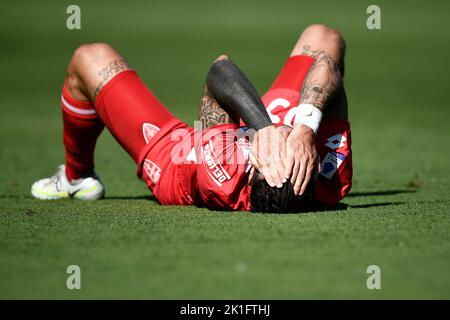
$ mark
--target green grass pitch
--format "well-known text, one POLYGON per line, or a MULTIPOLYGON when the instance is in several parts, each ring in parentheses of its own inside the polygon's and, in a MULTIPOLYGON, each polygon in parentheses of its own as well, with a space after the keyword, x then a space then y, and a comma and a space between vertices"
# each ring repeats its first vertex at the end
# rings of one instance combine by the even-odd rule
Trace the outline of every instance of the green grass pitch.
POLYGON ((78 0, 82 14, 82 30, 68 31, 65 24, 68 1, 7 1, 2 4, 0 24, 0 298, 171 298, 214 299, 385 298, 450 298, 450 192, 449 103, 450 35, 448 26, 450 7, 449 1, 376 1, 381 8, 382 29, 371 31, 366 28, 366 9, 372 1, 177 1, 110 1, 102 3, 78 0), (106 131, 99 140, 96 156, 97 170, 107 187, 107 199, 92 203, 69 201, 43 202, 32 199, 29 192, 32 181, 53 173, 64 158, 62 142, 59 100, 65 69, 72 51, 81 43, 96 41, 109 42, 123 54, 162 101, 184 121, 190 123, 194 120, 206 72, 212 60, 221 53, 227 53, 240 65, 262 94, 270 85, 304 27, 318 21, 341 29, 347 41, 346 77, 353 139, 354 165, 354 185, 351 193, 343 202, 349 207, 345 210, 295 215, 262 215, 247 213, 219 213, 193 207, 160 207, 152 200, 147 188, 135 178, 135 166, 106 131), (68 290, 66 268, 73 263, 81 267, 81 290, 68 290), (368 265, 378 265, 381 269, 381 290, 367 290, 368 265))

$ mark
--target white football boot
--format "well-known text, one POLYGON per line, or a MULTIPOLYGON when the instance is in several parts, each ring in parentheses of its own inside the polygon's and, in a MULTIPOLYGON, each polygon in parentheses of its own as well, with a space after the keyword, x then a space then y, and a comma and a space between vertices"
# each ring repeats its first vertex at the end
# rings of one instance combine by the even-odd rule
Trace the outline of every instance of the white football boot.
POLYGON ((58 171, 54 176, 36 181, 32 186, 31 192, 34 197, 43 200, 54 200, 66 198, 73 198, 81 200, 96 200, 104 197, 105 191, 104 187, 99 178, 94 172, 91 176, 70 181, 67 178, 65 169, 65 165, 60 165, 58 171))

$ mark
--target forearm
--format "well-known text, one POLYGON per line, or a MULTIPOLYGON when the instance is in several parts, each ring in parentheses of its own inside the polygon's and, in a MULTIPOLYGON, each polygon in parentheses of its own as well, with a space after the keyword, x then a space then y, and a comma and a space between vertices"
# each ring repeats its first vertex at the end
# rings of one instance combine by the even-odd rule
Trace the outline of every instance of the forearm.
POLYGON ((302 104, 310 104, 319 109, 324 114, 331 110, 326 110, 331 106, 330 102, 334 97, 342 85, 342 74, 336 62, 323 50, 312 50, 310 46, 304 45, 302 54, 313 57, 315 61, 310 70, 303 83, 300 100, 302 104))
POLYGON ((257 130, 272 125, 271 120, 255 88, 237 66, 227 59, 222 59, 215 62, 209 71, 206 83, 209 92, 222 107, 235 116, 242 118, 247 127, 257 130))

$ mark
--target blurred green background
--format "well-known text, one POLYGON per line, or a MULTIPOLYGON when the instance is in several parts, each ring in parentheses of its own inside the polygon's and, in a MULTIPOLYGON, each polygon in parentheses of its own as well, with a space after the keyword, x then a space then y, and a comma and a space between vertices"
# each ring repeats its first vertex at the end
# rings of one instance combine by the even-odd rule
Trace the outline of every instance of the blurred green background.
POLYGON ((242 298, 450 298, 449 127, 450 109, 448 104, 450 40, 449 27, 450 5, 448 1, 274 1, 201 1, 16 1, 2 2, 0 8, 0 298, 217 298, 221 299, 242 298), (42 202, 31 199, 29 190, 33 181, 53 173, 64 160, 59 103, 65 68, 75 47, 88 42, 108 42, 121 52, 159 98, 185 122, 194 121, 206 73, 211 62, 218 54, 226 53, 245 71, 262 95, 279 71, 303 28, 313 23, 324 23, 339 29, 347 40, 346 79, 353 139, 354 165, 354 188, 345 202, 349 209, 332 212, 283 216, 242 213, 221 213, 190 207, 161 207, 148 197, 149 191, 135 177, 135 166, 106 131, 99 140, 96 156, 97 169, 107 187, 107 199, 93 203, 70 201, 42 202), (82 271, 82 291, 69 291, 66 287, 66 266, 78 264, 82 271), (368 290, 366 268, 372 264, 380 265, 382 274, 382 290, 368 290), (368 30, 366 9, 371 3, 381 6, 382 30, 368 30), (66 9, 71 3, 81 6, 81 30, 68 30, 66 9))

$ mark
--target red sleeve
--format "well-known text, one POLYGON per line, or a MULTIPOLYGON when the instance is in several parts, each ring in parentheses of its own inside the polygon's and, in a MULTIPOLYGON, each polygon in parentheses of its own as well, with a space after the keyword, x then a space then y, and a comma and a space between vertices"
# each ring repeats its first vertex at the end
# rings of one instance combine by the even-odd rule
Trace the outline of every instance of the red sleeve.
POLYGON ((249 169, 248 154, 248 144, 247 140, 243 138, 239 139, 235 133, 238 128, 236 125, 229 124, 212 127, 204 131, 202 140, 200 144, 197 148, 197 157, 199 160, 197 166, 197 176, 200 195, 205 205, 209 208, 219 210, 249 210, 250 207, 249 202, 248 173, 249 169))
POLYGON ((324 121, 320 127, 316 137, 316 146, 320 158, 322 170, 317 179, 314 189, 314 194, 315 200, 325 204, 333 205, 337 203, 349 193, 352 183, 352 163, 351 140, 351 134, 349 122, 344 121, 324 121))

